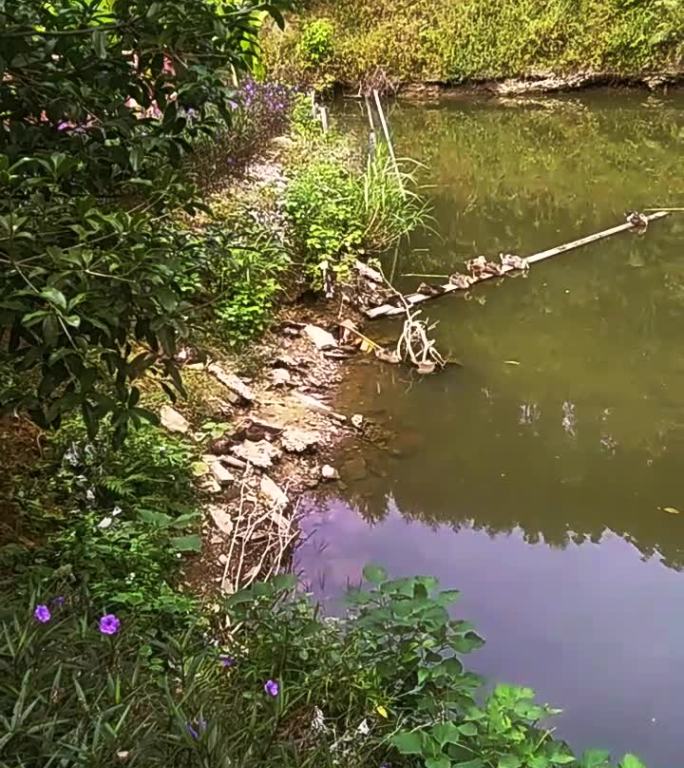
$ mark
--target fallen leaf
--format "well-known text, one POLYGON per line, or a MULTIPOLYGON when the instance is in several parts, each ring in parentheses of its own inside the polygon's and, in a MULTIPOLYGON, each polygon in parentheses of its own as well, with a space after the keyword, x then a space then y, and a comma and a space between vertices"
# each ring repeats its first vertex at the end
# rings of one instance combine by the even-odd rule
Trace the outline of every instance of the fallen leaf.
POLYGON ((381 705, 380 705, 376 707, 376 709, 377 713, 382 717, 386 719, 388 718, 388 713, 385 707, 381 705))
POLYGON ((516 360, 508 360, 504 361, 506 365, 517 366, 521 365, 520 364, 520 362, 516 360))
POLYGON ((669 514, 676 515, 678 515, 682 513, 677 508, 671 507, 664 507, 663 510, 664 511, 669 514))

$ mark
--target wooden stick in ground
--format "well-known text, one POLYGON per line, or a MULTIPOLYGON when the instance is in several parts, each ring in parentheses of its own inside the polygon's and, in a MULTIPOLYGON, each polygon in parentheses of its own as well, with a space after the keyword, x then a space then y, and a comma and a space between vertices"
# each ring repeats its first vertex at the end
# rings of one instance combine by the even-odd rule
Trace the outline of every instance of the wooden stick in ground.
POLYGON ((373 89, 373 93, 376 106, 383 131, 387 144, 389 153, 395 170, 401 191, 404 193, 403 181, 401 175, 388 126, 377 89, 373 89))
MULTIPOLYGON (((633 224, 625 223, 612 228, 533 255, 525 259, 529 265, 604 239, 626 231, 637 229, 633 224)), ((413 306, 423 303, 438 296, 465 290, 454 284, 448 283, 443 285, 441 293, 434 295, 416 293, 402 296, 403 304, 413 306)), ((366 316, 371 319, 405 314, 405 306, 398 307, 389 303, 381 306, 370 309, 365 312, 366 316)), ((485 274, 478 279, 477 283, 516 271, 515 267, 507 266, 502 269, 501 275, 491 274, 485 274)), ((669 211, 659 211, 644 217, 650 222, 661 219, 669 215, 669 211)))
POLYGON ((321 105, 320 110, 320 115, 323 132, 325 134, 327 134, 329 130, 329 126, 328 117, 327 107, 321 105))

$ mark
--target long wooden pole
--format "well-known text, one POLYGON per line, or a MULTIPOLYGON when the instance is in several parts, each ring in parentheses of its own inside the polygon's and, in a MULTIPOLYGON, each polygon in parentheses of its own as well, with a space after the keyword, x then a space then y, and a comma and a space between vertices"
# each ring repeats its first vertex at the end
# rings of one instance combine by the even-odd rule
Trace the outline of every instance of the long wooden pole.
POLYGON ((404 193, 403 181, 398 164, 389 129, 385 116, 379 94, 378 90, 374 88, 373 93, 376 106, 383 131, 387 144, 389 152, 399 184, 400 190, 404 193))
MULTIPOLYGON (((629 223, 625 223, 612 228, 533 255, 526 259, 528 264, 533 264, 618 234, 627 231, 637 229, 634 225, 629 223)), ((434 295, 415 293, 404 297, 405 302, 411 305, 416 305, 445 294, 452 293, 463 289, 451 283, 442 286, 442 291, 434 295)), ((388 304, 367 310, 365 314, 371 319, 405 314, 405 308, 388 304)), ((644 217, 650 222, 661 219, 669 215, 669 211, 659 211, 644 217)), ((500 275, 485 274, 479 278, 478 283, 500 275)), ((513 267, 509 266, 502 269, 502 275, 517 270, 513 267)))

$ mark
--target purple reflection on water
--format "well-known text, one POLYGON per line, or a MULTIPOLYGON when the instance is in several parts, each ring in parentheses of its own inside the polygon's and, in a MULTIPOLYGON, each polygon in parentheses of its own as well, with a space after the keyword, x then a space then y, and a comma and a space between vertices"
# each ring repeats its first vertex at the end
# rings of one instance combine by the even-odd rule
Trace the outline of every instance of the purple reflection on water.
POLYGON ((684 687, 684 577, 661 564, 656 557, 645 560, 630 543, 607 531, 599 543, 570 544, 566 549, 525 542, 520 531, 493 535, 467 527, 455 532, 446 526, 432 527, 403 519, 392 502, 387 520, 371 527, 343 502, 334 500, 302 521, 308 538, 298 552, 298 564, 313 592, 326 603, 330 612, 339 611, 345 586, 359 583, 363 566, 370 561, 385 565, 392 577, 426 574, 438 577, 443 587, 461 589, 458 615, 474 622, 487 640, 485 648, 470 657, 470 666, 493 681, 528 685, 536 689, 541 700, 566 709, 558 724, 558 734, 578 748, 603 747, 620 754, 630 750, 642 756, 651 768, 669 768, 680 763, 682 708, 680 692, 684 687))

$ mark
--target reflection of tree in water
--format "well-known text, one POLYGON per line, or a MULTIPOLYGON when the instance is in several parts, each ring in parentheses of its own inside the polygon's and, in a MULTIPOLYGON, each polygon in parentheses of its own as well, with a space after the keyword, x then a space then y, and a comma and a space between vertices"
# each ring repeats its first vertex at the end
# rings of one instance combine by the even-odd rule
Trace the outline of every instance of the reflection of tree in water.
MULTIPOLYGON (((533 432, 530 424, 523 427, 529 433, 522 436, 520 450, 512 455, 493 446, 469 442, 470 451, 453 452, 448 444, 443 452, 426 444, 404 457, 394 458, 385 450, 365 449, 369 476, 351 484, 345 495, 352 507, 371 524, 381 523, 395 506, 406 519, 419 521, 431 527, 443 526, 457 532, 465 526, 494 536, 519 531, 526 542, 564 548, 571 544, 598 543, 608 530, 631 542, 645 558, 657 555, 666 566, 679 570, 684 566, 684 517, 670 515, 662 510, 681 493, 676 445, 655 457, 646 450, 623 452, 618 445, 614 454, 601 445, 601 427, 589 428, 577 416, 578 436, 564 434, 567 440, 576 442, 559 460, 549 449, 548 440, 533 432), (477 456, 487 456, 486 463, 478 461, 477 456)), ((563 432, 560 413, 555 414, 559 432, 563 432)))
MULTIPOLYGON (((628 234, 532 269, 529 277, 477 289, 472 295, 486 306, 453 298, 436 301, 425 312, 438 321, 438 345, 464 361, 462 371, 449 371, 410 389, 395 370, 367 369, 346 410, 366 412, 360 403, 385 410, 395 437, 386 450, 367 449, 368 477, 349 481, 348 498, 368 521, 380 522, 395 504, 403 516, 432 526, 473 527, 494 535, 520 530, 528 542, 558 547, 599 540, 608 529, 634 544, 646 558, 659 553, 668 567, 684 567, 684 484, 680 467, 684 451, 684 408, 680 405, 684 354, 680 336, 684 321, 684 263, 681 252, 684 217, 655 224, 643 239, 628 234), (682 507, 682 516, 665 514, 664 506, 682 507), (513 356, 523 360, 518 368, 503 365, 513 356), (408 431, 413 445, 403 446, 408 431)), ((618 100, 597 95, 559 100, 549 109, 534 105, 460 104, 444 108, 400 107, 391 114, 398 150, 421 159, 434 207, 436 233, 414 239, 410 247, 428 250, 406 254, 399 272, 447 273, 473 254, 515 252, 525 255, 610 226, 629 209, 678 201, 684 193, 684 155, 681 151, 681 101, 628 97, 618 100)))

